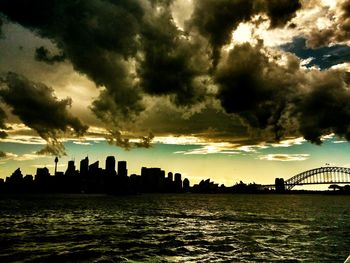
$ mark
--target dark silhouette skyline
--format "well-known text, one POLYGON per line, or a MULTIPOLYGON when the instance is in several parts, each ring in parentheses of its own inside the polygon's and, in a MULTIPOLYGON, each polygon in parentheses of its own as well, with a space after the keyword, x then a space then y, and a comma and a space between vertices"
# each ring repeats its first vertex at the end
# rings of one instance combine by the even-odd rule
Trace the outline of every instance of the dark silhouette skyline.
POLYGON ((115 156, 107 156, 105 162, 105 169, 101 168, 98 161, 91 163, 88 157, 80 160, 80 167, 78 171, 74 160, 68 160, 66 171, 57 171, 58 158, 54 158, 55 166, 53 176, 46 167, 38 168, 34 177, 30 174, 24 176, 19 168, 4 180, 0 178, 0 191, 7 193, 96 193, 119 194, 148 193, 174 193, 189 192, 193 189, 198 192, 208 191, 209 189, 202 183, 191 188, 189 179, 182 179, 182 174, 170 172, 166 175, 165 171, 160 168, 154 167, 142 167, 140 175, 134 174, 128 175, 127 162, 122 160, 116 161, 115 156))
MULTIPOLYGON (((202 180, 197 184, 191 185, 188 178, 182 178, 181 173, 166 172, 160 168, 156 167, 142 167, 140 173, 128 175, 127 162, 122 160, 116 161, 115 156, 107 156, 105 160, 105 169, 101 168, 98 161, 91 163, 88 157, 80 160, 80 169, 78 170, 74 160, 69 160, 65 172, 57 170, 58 157, 55 158, 54 174, 52 175, 47 167, 37 168, 36 175, 27 174, 24 177, 19 167, 9 176, 5 179, 0 179, 0 193, 36 193, 40 194, 57 193, 101 193, 118 195, 123 194, 154 193, 257 193, 277 193, 296 192, 288 189, 286 183, 283 178, 275 178, 275 184, 266 186, 254 183, 246 184, 241 181, 229 187, 212 182, 210 179, 202 180)), ((333 184, 329 188, 336 192, 345 193, 350 192, 350 185, 340 186, 333 184)))
POLYGON ((74 160, 69 160, 65 171, 57 171, 58 156, 54 160, 55 164, 54 173, 52 176, 47 167, 38 168, 35 175, 28 174, 24 176, 19 168, 15 170, 12 174, 5 179, 0 179, 0 193, 58 193, 96 193, 117 194, 158 193, 185 193, 189 192, 198 193, 229 193, 233 192, 242 193, 246 192, 249 193, 267 191, 267 189, 263 189, 261 185, 255 184, 256 183, 247 185, 242 182, 231 187, 227 187, 213 182, 209 179, 203 180, 199 183, 192 186, 188 178, 182 178, 181 173, 166 172, 160 168, 156 167, 142 167, 140 173, 128 175, 127 162, 122 160, 116 161, 115 156, 107 156, 105 160, 105 169, 101 168, 98 161, 91 163, 87 156, 79 162, 79 171, 74 160))

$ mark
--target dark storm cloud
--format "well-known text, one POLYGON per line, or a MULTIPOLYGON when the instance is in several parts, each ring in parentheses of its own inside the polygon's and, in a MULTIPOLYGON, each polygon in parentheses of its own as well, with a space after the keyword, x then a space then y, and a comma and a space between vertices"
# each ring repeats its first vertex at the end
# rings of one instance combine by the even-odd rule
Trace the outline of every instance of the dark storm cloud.
MULTIPOLYGON (((101 1, 97 0, 77 1, 44 1, 40 0, 28 1, 6 0, 0 2, 0 10, 11 20, 19 23, 43 37, 50 38, 72 63, 75 70, 85 74, 99 86, 104 86, 110 100, 111 105, 108 109, 103 108, 106 112, 99 114, 105 117, 114 117, 114 119, 128 119, 130 115, 137 113, 141 110, 139 91, 133 87, 132 80, 128 78, 129 70, 127 60, 130 56, 135 54, 137 43, 136 38, 138 30, 139 21, 143 15, 143 9, 138 1, 101 1)), ((94 111, 100 111, 98 107, 107 94, 102 94, 94 106, 94 111)))
POLYGON ((280 139, 284 134, 286 123, 281 123, 284 115, 287 114, 288 106, 293 98, 294 94, 294 89, 298 86, 297 71, 299 67, 298 61, 294 57, 290 56, 286 67, 280 66, 274 62, 271 62, 267 56, 261 52, 262 46, 260 45, 253 47, 249 44, 243 44, 232 49, 226 57, 222 59, 215 74, 215 79, 219 86, 218 98, 226 112, 238 114, 249 126, 255 129, 271 129, 276 139, 280 139))
POLYGON ((262 6, 262 12, 266 12, 271 22, 270 26, 273 28, 277 27, 281 27, 283 26, 290 20, 295 16, 296 11, 300 9, 301 8, 301 4, 299 0, 264 0, 262 6))
POLYGON ((0 18, 0 38, 2 35, 2 30, 3 22, 1 16, 0 18))
POLYGON ((152 141, 154 137, 153 133, 151 133, 147 136, 143 136, 141 137, 139 142, 135 142, 135 147, 138 148, 150 148, 151 146, 152 141))
MULTIPOLYGON (((5 120, 7 117, 5 112, 0 106, 0 129, 6 129, 5 120)), ((1 78, 0 80, 1 82, 1 78)))
POLYGON ((82 135, 87 129, 87 127, 81 123, 79 119, 70 114, 67 109, 71 103, 71 99, 58 100, 53 93, 53 89, 46 86, 40 83, 34 83, 25 78, 14 73, 8 73, 0 91, 0 97, 2 101, 12 108, 10 109, 14 115, 19 117, 24 124, 33 129, 53 147, 58 144, 56 142, 60 133, 69 132, 71 128, 76 135, 82 135))
POLYGON ((192 108, 193 113, 189 113, 186 108, 175 107, 169 100, 158 98, 154 104, 146 109, 142 114, 142 117, 136 121, 134 130, 137 130, 141 133, 147 133, 150 127, 152 127, 152 132, 158 136, 166 136, 170 135, 175 136, 181 136, 186 135, 195 136, 213 141, 231 142, 235 143, 243 140, 247 141, 248 134, 246 126, 242 125, 239 119, 236 115, 228 114, 220 107, 216 101, 214 102, 212 98, 207 100, 200 108, 195 110, 192 108))
POLYGON ((152 138, 153 140, 154 136, 151 132, 148 136, 144 136, 140 138, 139 137, 139 141, 133 142, 128 138, 125 138, 120 131, 116 130, 110 130, 107 139, 108 143, 116 146, 121 147, 127 150, 129 150, 133 148, 150 148, 151 146, 152 138))
POLYGON ((8 157, 7 156, 7 154, 5 152, 1 151, 0 152, 0 159, 8 157))
POLYGON ((208 38, 213 48, 213 53, 214 67, 216 64, 220 54, 220 50, 222 46, 229 43, 231 39, 231 33, 239 24, 241 22, 249 21, 253 14, 266 13, 270 20, 272 28, 277 27, 284 26, 287 21, 294 17, 295 13, 301 6, 300 2, 297 0, 222 0, 218 1, 206 0, 195 1, 195 7, 191 19, 187 24, 190 30, 193 27, 197 29, 199 33, 208 38))
MULTIPOLYGON (((43 37, 50 38, 73 65, 75 70, 85 74, 99 86, 104 87, 99 96, 91 105, 91 109, 99 119, 103 120, 107 127, 113 130, 122 129, 125 123, 132 122, 145 107, 142 102, 142 96, 144 92, 156 96, 169 95, 177 105, 190 105, 203 99, 205 91, 204 82, 196 77, 206 71, 204 60, 198 51, 203 49, 200 43, 188 41, 175 25, 170 10, 171 1, 102 1, 98 0, 80 1, 43 1, 35 0, 30 4, 20 1, 0 1, 0 9, 9 19, 19 23, 43 37)), ((36 54, 37 58, 46 62, 53 62, 57 59, 52 56, 43 48, 38 48, 36 54)), ((127 145, 118 139, 118 145, 127 145)))
MULTIPOLYGON (((3 139, 7 137, 8 135, 6 131, 4 131, 8 129, 8 127, 6 125, 5 119, 6 121, 7 117, 7 116, 4 110, 0 107, 0 139, 3 139)), ((0 86, 1 88, 1 84, 2 80, 0 77, 0 86)))
POLYGON ((309 67, 316 65, 321 69, 326 69, 331 67, 335 65, 350 61, 350 47, 346 45, 335 45, 328 47, 322 47, 313 49, 306 46, 306 38, 296 38, 290 43, 288 43, 281 46, 282 49, 288 52, 294 53, 294 54, 303 59, 313 58, 306 66, 309 67))
POLYGON ((37 61, 41 61, 45 62, 49 64, 53 64, 57 62, 61 62, 65 60, 65 55, 63 54, 51 55, 50 51, 46 48, 42 46, 35 50, 35 58, 37 61))
POLYGON ((312 31, 311 32, 308 36, 307 42, 307 46, 311 48, 316 48, 324 46, 326 46, 332 41, 333 41, 335 34, 334 29, 325 29, 319 30, 314 29, 316 30, 312 31))
MULTIPOLYGON (((128 62, 136 55, 137 50, 141 51, 142 56, 137 67, 141 89, 146 92, 153 95, 174 95, 174 101, 180 105, 188 105, 202 99, 203 91, 199 86, 204 85, 196 80, 206 69, 196 51, 202 49, 201 44, 194 41, 189 41, 175 25, 170 10, 171 1, 150 1, 150 3, 138 1, 102 1, 98 0, 78 1, 48 1, 34 0, 29 3, 17 0, 5 0, 0 2, 0 11, 6 15, 9 19, 17 22, 31 29, 43 37, 48 37, 57 45, 72 63, 75 69, 89 76, 96 84, 106 88, 91 107, 97 116, 107 122, 116 119, 118 123, 123 118, 127 120, 144 109, 141 100, 140 88, 135 87, 128 62)), ((227 1, 212 1, 204 0, 195 2, 195 9, 189 25, 197 29, 203 35, 208 37, 215 53, 230 40, 230 34, 240 22, 249 20, 252 14, 264 12, 271 18, 271 27, 280 26, 290 19, 298 8, 298 1, 250 1, 243 0, 227 1)), ((37 59, 52 63, 62 58, 61 55, 51 56, 45 48, 39 47, 36 52, 37 59)))
POLYGON ((0 131, 0 139, 6 138, 8 136, 7 132, 3 131, 6 130, 8 128, 5 123, 5 121, 7 117, 5 112, 1 107, 0 110, 0 129, 3 129, 1 130, 0 131))
POLYGON ((341 20, 342 18, 342 24, 340 25, 340 29, 341 31, 339 35, 339 38, 348 40, 350 37, 350 2, 349 0, 345 0, 347 1, 344 1, 341 7, 342 15, 341 20))
POLYGON ((194 11, 188 25, 189 29, 196 28, 199 32, 201 34, 208 39, 213 49, 214 67, 219 57, 220 49, 223 45, 230 43, 232 30, 237 27, 240 22, 249 20, 253 12, 253 0, 225 0, 221 1, 201 0, 199 1, 195 1, 194 11))
POLYGON ((124 138, 119 130, 111 130, 109 131, 109 135, 107 138, 108 143, 111 144, 121 147, 128 150, 131 148, 131 144, 129 139, 128 138, 124 138))
POLYGON ((350 95, 349 88, 344 81, 344 73, 322 72, 315 76, 312 83, 313 89, 304 96, 299 105, 299 112, 300 130, 304 137, 306 139, 318 144, 321 144, 321 136, 325 134, 333 133, 350 141, 350 95))
MULTIPOLYGON (((349 114, 345 103, 350 102, 344 75, 336 71, 321 72, 314 70, 306 71, 300 67, 300 62, 293 54, 283 53, 283 65, 281 54, 276 52, 271 55, 261 42, 254 46, 249 44, 237 45, 230 51, 223 51, 222 47, 231 42, 232 32, 240 23, 250 21, 255 14, 266 14, 272 28, 285 26, 301 6, 299 1, 283 0, 198 0, 194 2, 194 10, 183 31, 175 24, 171 11, 171 1, 136 1, 89 0, 83 1, 1 0, 0 11, 10 20, 18 23, 44 38, 50 39, 58 49, 58 53, 52 53, 42 46, 36 50, 37 60, 53 63, 63 55, 71 62, 75 70, 85 75, 101 88, 100 96, 91 104, 91 109, 110 131, 108 138, 109 143, 128 149, 135 147, 148 147, 154 135, 144 136, 136 144, 120 131, 137 123, 136 131, 148 132, 149 125, 157 132, 165 134, 194 134, 208 138, 212 137, 225 139, 239 135, 246 136, 247 130, 262 141, 302 135, 310 141, 318 143, 321 135, 331 132, 349 138, 349 114), (176 110, 167 112, 160 107, 146 113, 150 98, 170 100, 176 110), (213 104, 220 102, 217 108, 207 106, 194 110, 200 104, 208 100, 213 104), (331 118, 330 112, 336 113, 338 117, 331 118), (244 125, 237 124, 237 115, 244 125), (184 117, 186 109, 191 113, 184 117), (321 104, 321 115, 317 114, 321 104)), ((63 146, 57 138, 59 133, 72 128, 78 134, 86 130, 80 121, 68 113, 69 100, 56 100, 51 89, 41 84, 36 84, 11 73, 6 81, 9 88, 1 91, 2 100, 12 107, 14 114, 48 141, 48 146, 40 152, 61 152, 63 146)), ((347 49, 336 45, 322 65, 326 67, 336 60, 336 56, 343 57, 347 49)), ((322 50, 315 50, 321 55, 325 58, 322 50)), ((344 17, 349 15, 344 11, 344 17)))
POLYGON ((248 43, 235 47, 219 65, 215 75, 215 79, 219 86, 218 98, 226 112, 238 114, 247 125, 257 134, 265 129, 268 141, 268 134, 272 135, 278 140, 286 136, 302 136, 311 142, 320 144, 322 135, 333 133, 340 137, 344 137, 350 140, 350 94, 349 87, 346 81, 347 76, 344 72, 332 70, 319 71, 315 70, 308 71, 300 68, 299 61, 293 55, 289 55, 288 62, 284 65, 277 64, 273 59, 265 54, 261 46, 252 47, 248 43))
POLYGON ((9 135, 4 131, 0 131, 0 139, 3 139, 7 137, 9 135))
POLYGON ((346 85, 350 85, 350 72, 345 72, 344 75, 344 81, 346 85))
POLYGON ((56 139, 50 139, 46 145, 45 146, 45 147, 40 150, 36 152, 36 154, 41 155, 48 155, 59 156, 66 155, 65 148, 62 142, 61 142, 56 139))
POLYGON ((335 13, 330 15, 333 21, 332 26, 321 30, 315 28, 308 34, 307 39, 307 46, 313 48, 321 47, 323 46, 327 46, 331 44, 342 42, 350 40, 350 0, 346 0, 341 3, 339 10, 336 11, 339 15, 334 22, 335 13))
POLYGON ((142 111, 144 107, 141 101, 142 95, 141 97, 140 91, 133 87, 132 80, 128 76, 128 70, 124 62, 114 60, 117 58, 110 57, 110 61, 105 61, 104 57, 100 63, 94 64, 96 71, 101 71, 101 76, 105 75, 105 80, 108 79, 112 80, 111 85, 105 86, 105 89, 101 91, 99 96, 93 103, 91 108, 95 115, 107 124, 119 125, 124 122, 132 121, 138 113, 142 111))
POLYGON ((195 78, 206 72, 208 62, 202 58, 198 51, 202 49, 199 43, 190 42, 175 25, 168 7, 164 6, 162 10, 157 14, 153 14, 149 12, 147 17, 145 17, 143 25, 141 29, 141 44, 144 57, 139 61, 138 72, 140 79, 140 85, 148 94, 155 95, 167 95, 171 94, 175 95, 174 102, 179 105, 190 105, 202 99, 204 95, 203 90, 198 83, 196 83, 195 78))

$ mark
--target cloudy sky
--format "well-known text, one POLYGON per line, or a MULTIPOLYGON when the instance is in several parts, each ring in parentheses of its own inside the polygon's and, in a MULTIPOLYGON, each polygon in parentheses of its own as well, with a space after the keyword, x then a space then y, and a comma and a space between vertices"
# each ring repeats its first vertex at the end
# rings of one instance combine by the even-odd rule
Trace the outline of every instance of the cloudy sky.
POLYGON ((126 1, 110 0, 30 0, 1 0, 0 7, 0 175, 3 179, 19 166, 23 173, 35 173, 35 168, 45 165, 52 170, 53 156, 61 156, 59 170, 65 170, 67 161, 74 158, 77 162, 88 154, 91 161, 99 160, 103 168, 106 155, 116 155, 118 160, 128 160, 129 173, 139 173, 141 166, 157 166, 169 171, 181 172, 194 183, 210 177, 217 182, 231 185, 237 181, 272 183, 277 176, 288 178, 299 172, 329 163, 341 166, 349 166, 350 114, 350 0, 130 0, 126 1))

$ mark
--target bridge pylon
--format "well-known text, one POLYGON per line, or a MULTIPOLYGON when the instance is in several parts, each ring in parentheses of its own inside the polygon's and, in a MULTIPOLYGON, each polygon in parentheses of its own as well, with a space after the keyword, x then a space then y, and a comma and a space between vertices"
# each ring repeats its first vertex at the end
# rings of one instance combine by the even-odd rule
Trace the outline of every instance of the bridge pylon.
POLYGON ((283 178, 276 178, 275 181, 275 190, 278 192, 284 192, 285 190, 285 183, 283 178))

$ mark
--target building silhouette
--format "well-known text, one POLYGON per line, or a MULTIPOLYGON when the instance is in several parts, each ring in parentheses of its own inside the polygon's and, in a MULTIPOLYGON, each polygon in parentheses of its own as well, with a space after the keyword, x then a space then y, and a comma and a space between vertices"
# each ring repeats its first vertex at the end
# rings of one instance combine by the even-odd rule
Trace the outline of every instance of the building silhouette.
POLYGON ((127 168, 127 162, 125 161, 118 161, 118 176, 123 177, 127 177, 128 173, 127 168))
POLYGON ((284 180, 283 178, 276 178, 275 181, 275 188, 277 192, 281 192, 285 191, 285 187, 284 180))
POLYGON ((99 161, 97 161, 95 162, 90 165, 89 164, 89 169, 88 171, 91 176, 97 175, 99 171, 100 167, 99 169, 99 161))
POLYGON ((88 157, 86 157, 80 161, 80 174, 85 175, 89 174, 88 173, 89 167, 89 161, 88 157))
POLYGON ((74 160, 70 160, 68 163, 68 165, 67 169, 65 173, 66 176, 69 176, 74 175, 76 169, 75 168, 75 164, 74 160))
POLYGON ((115 167, 115 162, 116 164, 115 157, 113 156, 108 156, 106 159, 105 169, 106 173, 106 174, 111 175, 111 176, 116 174, 115 167))
POLYGON ((162 192, 166 191, 165 184, 166 186, 165 175, 165 171, 160 168, 150 168, 142 167, 141 172, 141 179, 143 190, 143 191, 148 192, 162 192))
POLYGON ((177 192, 181 192, 182 188, 182 184, 181 175, 180 173, 175 173, 175 182, 174 180, 175 190, 177 192))
POLYGON ((183 191, 185 192, 189 192, 190 190, 190 183, 188 179, 186 177, 183 181, 183 191))

